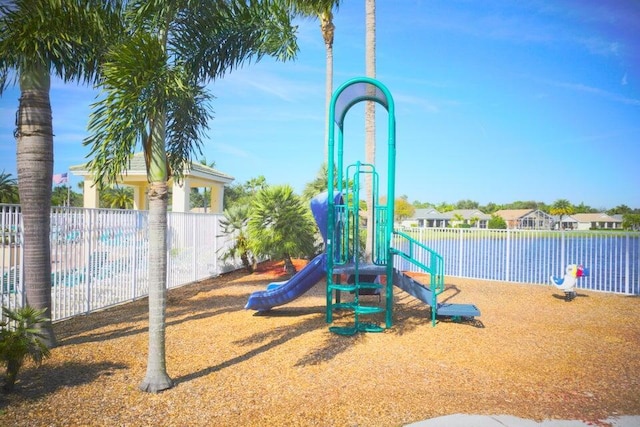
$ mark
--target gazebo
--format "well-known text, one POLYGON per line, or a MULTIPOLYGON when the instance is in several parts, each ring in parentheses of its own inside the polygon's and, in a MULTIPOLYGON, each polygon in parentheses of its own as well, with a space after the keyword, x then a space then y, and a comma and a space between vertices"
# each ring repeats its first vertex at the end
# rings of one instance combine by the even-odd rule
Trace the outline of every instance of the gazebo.
MULTIPOLYGON (((192 188, 210 188, 210 213, 222 213, 223 207, 224 185, 232 182, 235 178, 204 165, 191 162, 185 169, 183 178, 180 185, 171 178, 168 183, 172 190, 172 212, 189 212, 190 192, 192 188)), ((130 161, 129 167, 119 179, 118 184, 133 187, 134 191, 133 207, 137 210, 148 210, 146 192, 148 183, 145 162, 143 153, 136 153, 130 161)), ((99 208, 99 198, 98 189, 92 174, 86 164, 71 166, 69 169, 72 174, 83 177, 84 183, 84 200, 83 207, 88 208, 99 208)))

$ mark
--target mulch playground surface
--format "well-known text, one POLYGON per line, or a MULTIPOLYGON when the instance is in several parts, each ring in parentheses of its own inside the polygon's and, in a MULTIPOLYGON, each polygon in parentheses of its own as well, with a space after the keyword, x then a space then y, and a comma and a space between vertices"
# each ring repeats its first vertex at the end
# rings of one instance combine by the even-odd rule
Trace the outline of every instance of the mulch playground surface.
MULTIPOLYGON (((234 272, 169 291, 166 324, 167 370, 176 386, 155 395, 137 390, 146 372, 148 311, 146 299, 54 324, 59 345, 38 370, 28 362, 20 373, 16 393, 0 396, 0 426, 399 426, 424 419, 451 414, 506 414, 529 419, 580 419, 599 425, 609 416, 640 415, 640 298, 578 290, 578 298, 566 303, 561 292, 548 285, 528 285, 446 278, 447 289, 439 301, 477 304, 484 327, 442 319, 432 328, 427 305, 395 288, 394 326, 384 332, 343 336, 330 333, 325 320, 325 290, 323 281, 294 302, 260 315, 243 309, 250 292, 265 289, 269 282, 285 279, 281 263, 266 263, 255 273, 234 272)), ((350 324, 353 316, 342 312, 334 314, 334 324, 350 324)), ((305 263, 297 260, 298 270, 305 263)))

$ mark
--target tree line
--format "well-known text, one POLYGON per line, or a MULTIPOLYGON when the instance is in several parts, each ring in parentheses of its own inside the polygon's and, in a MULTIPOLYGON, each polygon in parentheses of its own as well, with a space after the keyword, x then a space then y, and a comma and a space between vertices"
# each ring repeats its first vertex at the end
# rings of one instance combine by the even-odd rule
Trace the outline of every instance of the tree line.
MULTIPOLYGON (((504 204, 498 204, 490 202, 484 205, 469 199, 464 199, 454 203, 443 202, 439 203, 422 202, 417 200, 411 203, 417 209, 434 208, 441 212, 446 212, 458 209, 476 209, 487 214, 492 214, 499 210, 508 209, 538 209, 549 214, 558 201, 551 204, 537 201, 516 201, 504 204)), ((610 215, 617 214, 640 214, 640 208, 632 208, 624 204, 611 208, 595 208, 585 204, 582 202, 578 204, 574 204, 564 199, 558 199, 570 206, 573 213, 595 213, 604 212, 610 215)))
MULTIPOLYGON (((395 200, 396 220, 408 219, 414 215, 416 209, 434 208, 442 213, 462 209, 476 209, 486 214, 492 215, 499 210, 508 209, 537 209, 552 215, 569 215, 579 213, 595 213, 604 212, 610 215, 620 215, 633 217, 640 214, 640 208, 632 208, 624 204, 609 208, 594 208, 583 203, 574 204, 565 199, 560 199, 551 204, 537 201, 516 201, 504 204, 488 203, 482 206, 479 202, 469 199, 460 200, 454 203, 442 202, 438 203, 422 202, 418 200, 409 203, 408 196, 402 195, 395 200)), ((254 196, 256 192, 269 186, 264 175, 259 176, 248 180, 244 183, 236 183, 226 186, 224 196, 224 208, 229 208, 239 203, 245 203, 254 196)), ((124 186, 112 186, 101 191, 99 204, 100 208, 130 209, 133 205, 133 188, 124 186)), ((77 192, 67 185, 60 185, 53 187, 51 201, 52 206, 63 206, 82 207, 83 203, 82 191, 77 192)), ((3 171, 0 175, 0 203, 16 204, 20 202, 18 193, 17 180, 11 175, 3 171)), ((326 165, 322 165, 316 177, 307 183, 301 195, 304 200, 309 200, 315 195, 327 189, 326 165)), ((202 191, 192 187, 190 197, 190 207, 208 209, 208 195, 206 190, 202 191)), ((203 158, 200 163, 207 164, 203 158)), ((83 182, 78 186, 81 191, 83 182)), ((209 164, 212 168, 214 163, 209 164)))

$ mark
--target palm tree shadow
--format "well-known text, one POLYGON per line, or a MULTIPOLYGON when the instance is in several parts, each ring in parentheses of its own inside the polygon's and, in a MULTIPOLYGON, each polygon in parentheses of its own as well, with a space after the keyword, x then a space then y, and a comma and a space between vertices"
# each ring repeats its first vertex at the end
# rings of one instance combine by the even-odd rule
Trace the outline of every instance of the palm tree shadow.
MULTIPOLYGON (((72 320, 60 325, 56 332, 59 346, 66 346, 92 342, 96 342, 136 335, 148 332, 147 322, 148 312, 146 299, 135 302, 105 310, 77 321, 72 320), (118 323, 118 328, 110 327, 108 331, 100 330, 118 323)), ((240 299, 235 296, 217 296, 213 305, 210 299, 199 300, 187 298, 191 295, 169 304, 166 322, 167 327, 195 320, 199 320, 241 310, 240 299)), ((193 296, 197 296, 198 292, 192 292, 193 296)))
POLYGON ((26 369, 19 374, 14 393, 0 395, 0 410, 23 401, 35 401, 45 396, 55 393, 58 389, 91 383, 101 376, 110 376, 119 370, 128 369, 127 364, 107 362, 93 363, 66 362, 61 365, 53 367, 46 366, 46 362, 42 367, 26 369))
POLYGON ((329 335, 323 346, 321 346, 311 351, 297 362, 293 366, 302 367, 316 365, 330 361, 340 354, 365 340, 365 334, 361 333, 350 336, 346 336, 334 334, 329 335))
MULTIPOLYGON (((324 326, 324 316, 319 315, 306 319, 295 325, 282 326, 268 331, 255 334, 245 339, 234 342, 234 344, 242 346, 248 346, 258 344, 262 344, 242 354, 220 363, 198 371, 173 379, 176 385, 196 379, 249 360, 263 353, 273 349, 293 339, 324 326)), ((313 313, 317 314, 317 308, 313 313)))
POLYGON ((253 315, 257 317, 296 317, 305 316, 313 314, 324 314, 325 310, 325 306, 314 306, 310 307, 306 307, 284 308, 273 309, 266 311, 256 311, 253 315))
MULTIPOLYGON (((324 313, 317 307, 311 307, 307 309, 277 310, 281 313, 275 315, 286 317, 290 316, 315 315, 293 325, 286 325, 263 332, 257 333, 244 339, 236 341, 232 344, 242 346, 257 346, 242 354, 215 365, 187 375, 174 379, 175 384, 185 383, 246 361, 275 348, 291 340, 320 328, 326 328, 324 313)), ((332 334, 323 347, 314 350, 295 365, 302 366, 319 363, 324 360, 329 360, 344 351, 360 339, 359 334, 353 337, 336 336, 332 334)))

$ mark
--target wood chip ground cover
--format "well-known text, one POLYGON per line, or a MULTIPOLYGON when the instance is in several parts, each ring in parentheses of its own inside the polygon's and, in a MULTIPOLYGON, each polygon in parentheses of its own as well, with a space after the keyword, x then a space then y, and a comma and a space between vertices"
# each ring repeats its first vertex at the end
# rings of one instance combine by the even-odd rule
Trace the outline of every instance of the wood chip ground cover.
MULTIPOLYGON (((395 288, 394 326, 383 333, 347 337, 331 334, 325 321, 325 294, 323 281, 298 300, 262 315, 243 309, 249 294, 282 277, 282 265, 268 264, 252 275, 236 272, 169 291, 166 342, 168 372, 177 385, 157 395, 137 391, 146 369, 147 347, 147 300, 139 301, 55 324, 59 345, 39 370, 27 363, 20 375, 16 394, 0 396, 0 426, 396 426, 447 414, 507 414, 530 419, 581 419, 596 423, 611 416, 640 415, 640 300, 636 297, 581 291, 574 301, 567 303, 556 289, 545 285, 527 285, 448 278, 441 301, 476 304, 481 309, 484 328, 442 320, 433 329, 428 306, 395 288)), ((336 324, 349 324, 353 317, 338 312, 334 317, 336 324)))

